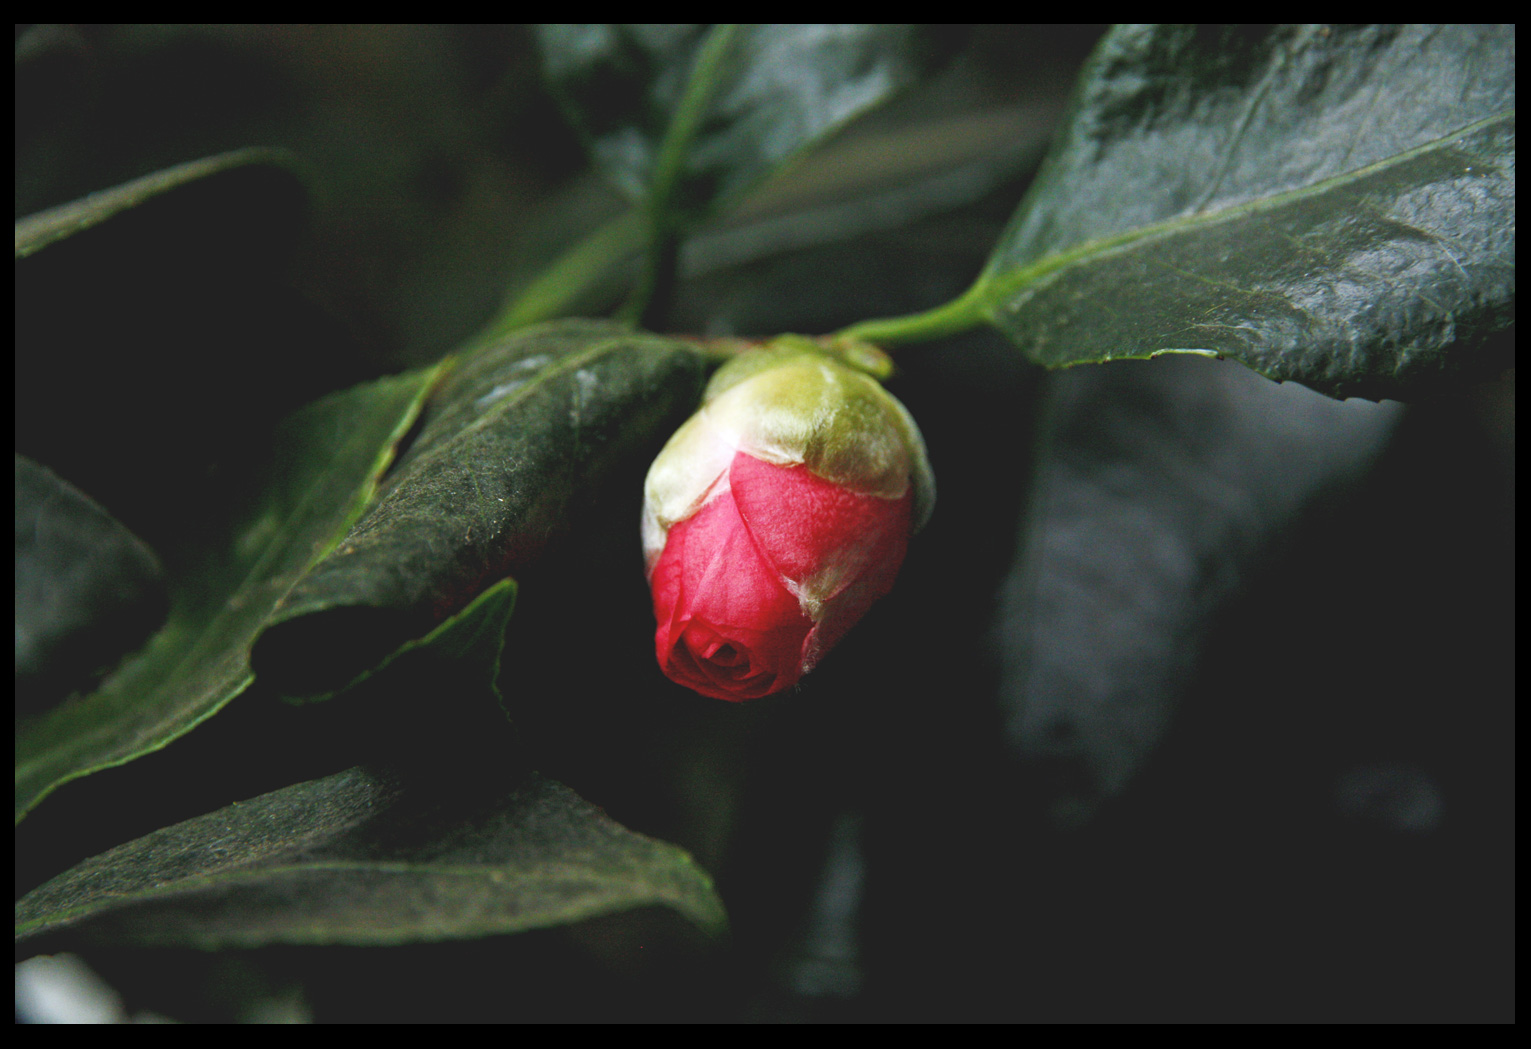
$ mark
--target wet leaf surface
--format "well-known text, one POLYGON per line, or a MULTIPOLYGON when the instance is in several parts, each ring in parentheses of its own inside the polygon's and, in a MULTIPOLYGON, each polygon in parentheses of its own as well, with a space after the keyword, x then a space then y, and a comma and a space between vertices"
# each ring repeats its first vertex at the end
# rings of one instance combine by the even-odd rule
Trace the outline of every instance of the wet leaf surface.
POLYGON ((1389 397, 1416 393, 1455 373, 1487 375, 1509 363, 1488 336, 1514 321, 1514 52, 1513 27, 1395 27, 1123 27, 1107 37, 1086 68, 1071 119, 969 300, 1034 360, 1050 367, 1184 351, 1230 356, 1272 378, 1298 380, 1332 396, 1389 397))

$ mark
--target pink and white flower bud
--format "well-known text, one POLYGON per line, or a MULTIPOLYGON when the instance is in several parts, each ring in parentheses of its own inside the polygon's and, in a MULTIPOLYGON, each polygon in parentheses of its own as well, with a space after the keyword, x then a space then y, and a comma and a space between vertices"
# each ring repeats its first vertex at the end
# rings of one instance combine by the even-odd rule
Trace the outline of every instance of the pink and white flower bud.
POLYGON ((920 433, 906 409, 873 378, 802 340, 786 339, 771 347, 747 353, 721 368, 710 383, 701 409, 676 432, 647 474, 642 529, 645 559, 657 619, 656 655, 666 675, 704 695, 738 702, 792 687, 892 587, 910 536, 929 517, 935 487, 920 433))

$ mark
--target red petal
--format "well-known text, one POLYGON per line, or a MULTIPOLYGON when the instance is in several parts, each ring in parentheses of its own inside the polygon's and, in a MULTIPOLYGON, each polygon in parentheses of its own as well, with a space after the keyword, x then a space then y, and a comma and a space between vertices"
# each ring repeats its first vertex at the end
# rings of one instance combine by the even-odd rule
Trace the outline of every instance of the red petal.
POLYGON ((651 579, 657 621, 656 654, 662 669, 674 680, 710 697, 732 700, 755 698, 789 687, 801 676, 805 641, 813 625, 758 550, 743 522, 731 493, 723 493, 687 520, 672 527, 651 579))
POLYGON ((803 465, 788 467, 766 463, 742 452, 736 455, 730 468, 731 483, 742 516, 761 551, 782 576, 798 584, 810 578, 835 559, 855 559, 845 572, 842 588, 860 579, 863 584, 875 582, 875 593, 860 610, 889 590, 905 555, 911 524, 912 493, 896 500, 855 493, 815 476, 803 465))

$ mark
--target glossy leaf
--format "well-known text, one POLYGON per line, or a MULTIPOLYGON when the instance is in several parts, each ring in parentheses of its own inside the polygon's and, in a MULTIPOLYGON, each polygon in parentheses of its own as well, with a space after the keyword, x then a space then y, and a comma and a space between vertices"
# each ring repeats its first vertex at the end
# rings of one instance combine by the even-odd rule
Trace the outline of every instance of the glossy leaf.
POLYGON ((249 476, 250 500, 227 521, 206 521, 201 549, 177 551, 187 570, 173 581, 169 620, 147 647, 111 675, 95 693, 56 709, 18 732, 16 744, 16 820, 61 783, 159 749, 214 713, 250 683, 249 647, 282 597, 314 561, 334 545, 367 504, 402 435, 408 430, 436 373, 432 369, 366 384, 321 400, 292 416, 278 431, 264 471, 249 476))
POLYGON ((326 694, 343 686, 472 601, 486 586, 530 568, 552 540, 567 532, 617 469, 646 467, 646 459, 695 407, 704 377, 704 360, 695 346, 598 322, 572 321, 547 325, 481 348, 463 358, 435 396, 419 435, 387 482, 382 496, 332 553, 283 600, 254 654, 260 675, 292 695, 326 694))
POLYGON ((1229 356, 1277 380, 1297 380, 1334 396, 1401 397, 1458 372, 1481 374, 1507 362, 1482 352, 1486 336, 1512 322, 1514 311, 1514 28, 1446 25, 1393 27, 1123 27, 1106 38, 1085 70, 1071 119, 964 308, 984 315, 1037 362, 1053 367, 1182 351, 1229 356))
POLYGON ((16 907, 17 937, 24 940, 47 936, 49 943, 87 941, 212 948, 282 943, 375 945, 514 933, 646 905, 669 906, 710 932, 721 931, 727 921, 707 875, 679 848, 628 831, 560 784, 533 774, 465 789, 394 771, 357 768, 255 798, 167 828, 83 862, 25 896, 16 907))
POLYGON ((890 96, 918 76, 928 49, 910 26, 879 24, 841 25, 805 24, 718 26, 695 24, 552 24, 539 27, 546 74, 574 122, 588 138, 597 162, 622 190, 637 200, 647 199, 658 184, 664 213, 691 225, 742 195, 815 140, 890 96))

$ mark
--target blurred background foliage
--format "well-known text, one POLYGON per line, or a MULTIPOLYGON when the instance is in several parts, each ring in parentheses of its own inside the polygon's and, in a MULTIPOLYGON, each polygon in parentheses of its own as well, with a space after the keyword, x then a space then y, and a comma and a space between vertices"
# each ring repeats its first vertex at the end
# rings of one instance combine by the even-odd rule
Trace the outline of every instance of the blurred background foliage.
MULTIPOLYGON (((621 196, 588 169, 582 144, 542 84, 540 59, 530 27, 483 25, 278 26, 274 25, 17 26, 16 216, 20 217, 185 161, 254 144, 291 149, 306 166, 314 199, 309 236, 294 266, 295 283, 346 321, 380 367, 393 368, 431 362, 473 333, 516 280, 622 207, 621 196)), ((1080 63, 1101 27, 1063 28, 1044 35, 1020 26, 933 30, 942 49, 962 51, 961 62, 847 152, 813 164, 735 220, 747 226, 754 215, 869 198, 868 188, 900 188, 986 160, 1037 160, 1080 63)), ((710 241, 694 269, 714 269, 794 242, 780 229, 710 241)), ((909 212, 888 201, 859 201, 862 211, 882 210, 806 236, 834 240, 848 224, 906 226, 909 212)), ((925 211, 947 209, 985 187, 975 172, 960 186, 927 189, 925 211)))
MULTIPOLYGON (((941 490, 935 521, 912 553, 899 589, 815 676, 808 704, 786 696, 740 709, 676 693, 663 681, 635 695, 630 669, 651 659, 634 515, 594 527, 567 557, 524 586, 505 662, 529 670, 516 720, 542 768, 635 829, 684 845, 717 877, 735 932, 720 952, 667 912, 642 911, 510 938, 393 948, 272 948, 207 956, 187 951, 98 950, 86 960, 117 990, 122 1011, 188 1020, 741 1020, 1502 1019, 1510 1016, 1513 975, 1513 376, 1414 407, 1375 469, 1262 546, 1199 636, 1169 734, 1125 790, 1103 800, 1069 761, 1018 763, 1007 750, 1000 695, 1006 625, 998 596, 1013 570, 1036 446, 1035 407, 1050 393, 995 334, 983 332, 904 352, 895 389, 925 428, 941 490), (570 622, 602 641, 605 658, 570 676, 538 662, 570 622), (587 595, 628 576, 635 584, 593 610, 587 595)), ((320 387, 427 363, 461 343, 562 248, 621 212, 623 199, 587 166, 581 144, 542 85, 534 35, 524 26, 16 26, 16 215, 20 217, 174 164, 251 144, 291 149, 305 170, 312 208, 284 281, 343 347, 320 387)), ((955 57, 928 83, 859 123, 687 245, 669 330, 712 333, 813 332, 940 305, 969 286, 1021 195, 1101 26, 984 26, 931 31, 955 57)), ((216 767, 150 760, 132 784, 192 773, 237 798, 216 767)), ((204 728, 209 753, 240 744, 233 712, 204 728)), ((620 302, 621 286, 593 288, 580 309, 600 313, 620 302)), ((1183 361, 1188 376, 1220 365, 1183 361)))

